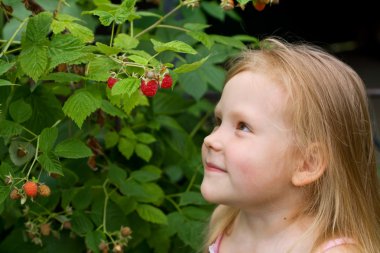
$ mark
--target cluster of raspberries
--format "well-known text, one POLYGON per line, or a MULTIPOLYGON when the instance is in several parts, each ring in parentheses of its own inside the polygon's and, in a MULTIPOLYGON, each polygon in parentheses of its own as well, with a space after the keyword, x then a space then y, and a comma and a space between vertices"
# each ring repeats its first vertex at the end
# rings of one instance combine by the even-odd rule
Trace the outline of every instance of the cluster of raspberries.
MULTIPOLYGON (((146 96, 151 97, 155 96, 159 88, 162 88, 167 89, 172 87, 173 81, 173 80, 170 74, 165 74, 160 82, 156 79, 141 79, 140 88, 142 93, 146 96)), ((110 89, 118 82, 118 79, 114 77, 109 77, 107 81, 107 84, 110 89)))

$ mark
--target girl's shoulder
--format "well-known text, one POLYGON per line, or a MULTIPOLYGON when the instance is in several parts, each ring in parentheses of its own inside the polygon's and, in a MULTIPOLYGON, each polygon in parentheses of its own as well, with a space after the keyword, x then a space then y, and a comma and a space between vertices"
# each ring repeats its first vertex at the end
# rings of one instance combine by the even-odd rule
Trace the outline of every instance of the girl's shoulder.
POLYGON ((343 237, 342 238, 338 238, 332 239, 324 243, 318 248, 317 253, 362 253, 359 249, 359 248, 356 241, 351 238, 343 237))

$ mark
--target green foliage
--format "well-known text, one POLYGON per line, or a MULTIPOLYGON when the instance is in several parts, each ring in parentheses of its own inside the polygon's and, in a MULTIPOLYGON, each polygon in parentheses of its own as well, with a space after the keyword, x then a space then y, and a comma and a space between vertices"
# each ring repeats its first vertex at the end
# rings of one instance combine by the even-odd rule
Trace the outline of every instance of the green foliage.
MULTIPOLYGON (((181 0, 177 2, 166 12, 162 5, 144 9, 137 1, 123 1, 119 4, 106 0, 89 1, 52 0, 32 2, 2 1, 2 13, 10 18, 2 21, 0 65, 0 252, 104 252, 107 247, 115 252, 179 252, 194 252, 202 247, 202 237, 212 206, 205 202, 199 191, 202 174, 200 152, 203 137, 210 131, 208 119, 214 107, 206 98, 221 91, 224 79, 223 63, 236 52, 246 47, 247 43, 256 43, 258 39, 243 35, 228 37, 206 32, 211 25, 206 22, 208 14, 224 22, 226 15, 239 19, 235 12, 224 10, 218 1, 181 0), (141 81, 154 79, 160 82, 165 74, 172 75, 174 85, 169 89, 160 89, 153 98, 144 96, 140 89, 141 81), (40 186, 48 186, 52 193, 47 197, 43 197, 41 191, 35 199, 26 196, 22 186, 27 181, 34 181, 40 186), (106 84, 109 77, 117 78, 117 82, 110 88, 106 84)), ((244 5, 248 1, 238 1, 244 5)))

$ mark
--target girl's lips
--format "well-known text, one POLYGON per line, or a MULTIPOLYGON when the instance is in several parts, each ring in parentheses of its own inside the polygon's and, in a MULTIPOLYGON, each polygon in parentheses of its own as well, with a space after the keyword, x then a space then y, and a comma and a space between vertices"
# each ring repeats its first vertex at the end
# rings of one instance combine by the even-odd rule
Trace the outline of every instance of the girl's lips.
POLYGON ((227 172, 214 164, 210 163, 206 163, 205 167, 205 171, 214 172, 224 173, 227 172))

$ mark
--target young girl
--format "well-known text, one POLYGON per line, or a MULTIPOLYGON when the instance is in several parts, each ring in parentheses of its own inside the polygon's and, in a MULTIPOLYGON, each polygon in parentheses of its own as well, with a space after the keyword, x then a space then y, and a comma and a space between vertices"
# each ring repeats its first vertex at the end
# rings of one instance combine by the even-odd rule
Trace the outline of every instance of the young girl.
POLYGON ((216 126, 210 135, 204 139, 202 154, 205 173, 201 187, 202 194, 207 201, 218 204, 211 218, 205 252, 216 253, 358 253, 380 253, 380 199, 371 126, 365 88, 361 79, 351 68, 331 55, 314 46, 303 44, 291 44, 273 38, 262 41, 260 49, 245 51, 232 62, 221 98, 215 109, 216 126))

